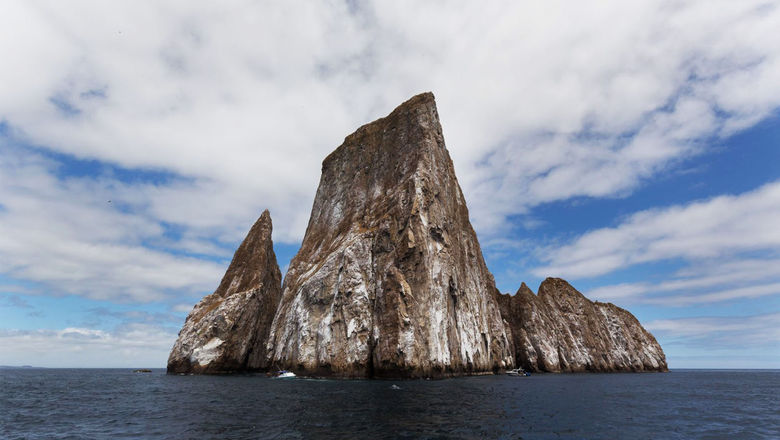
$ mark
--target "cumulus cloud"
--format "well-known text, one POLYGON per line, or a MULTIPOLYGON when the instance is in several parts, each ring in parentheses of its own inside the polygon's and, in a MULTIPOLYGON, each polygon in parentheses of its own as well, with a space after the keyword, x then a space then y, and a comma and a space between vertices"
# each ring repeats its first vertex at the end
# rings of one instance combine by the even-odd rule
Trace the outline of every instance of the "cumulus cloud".
MULTIPOLYGON (((320 161, 355 127, 381 116, 412 94, 431 89, 436 93, 446 138, 478 232, 488 243, 502 243, 513 228, 534 222, 508 220, 542 203, 581 196, 620 197, 676 163, 706 151, 710 142, 760 121, 780 107, 780 40, 773 37, 780 24, 780 7, 761 1, 723 1, 679 2, 494 2, 487 6, 460 2, 267 2, 231 1, 214 4, 172 1, 124 3, 9 1, 0 6, 0 56, 8 67, 0 72, 0 142, 4 142, 0 218, 0 271, 10 277, 41 283, 45 289, 102 299, 141 301, 160 300, 169 291, 205 292, 213 288, 222 268, 205 257, 225 259, 262 209, 272 210, 275 240, 293 244, 302 238, 319 175, 320 161), (31 146, 78 159, 92 159, 134 172, 164 172, 173 178, 160 182, 129 182, 112 175, 80 179, 57 174, 57 158, 38 154, 31 146)), ((625 255, 607 250, 593 263, 576 264, 561 255, 550 257, 549 266, 581 275, 608 271, 627 261, 625 255)))
POLYGON ((578 196, 604 197, 625 194, 666 166, 702 151, 702 140, 729 134, 763 119, 780 105, 780 43, 773 36, 780 23, 777 5, 760 1, 636 2, 602 2, 598 5, 564 2, 500 2, 487 6, 456 2, 422 5, 404 2, 231 2, 206 4, 169 2, 106 4, 87 2, 5 2, 0 26, 16 38, 3 39, 0 53, 11 68, 0 73, 0 116, 26 140, 66 153, 136 167, 163 168, 195 179, 196 185, 166 187, 148 201, 162 220, 187 224, 233 225, 250 212, 269 206, 281 221, 276 236, 291 243, 302 237, 322 158, 358 125, 382 115, 410 95, 431 88, 437 95, 447 138, 479 231, 485 235, 506 232, 508 215, 523 213, 536 204, 578 196), (204 216, 189 216, 194 199, 216 207, 204 216))

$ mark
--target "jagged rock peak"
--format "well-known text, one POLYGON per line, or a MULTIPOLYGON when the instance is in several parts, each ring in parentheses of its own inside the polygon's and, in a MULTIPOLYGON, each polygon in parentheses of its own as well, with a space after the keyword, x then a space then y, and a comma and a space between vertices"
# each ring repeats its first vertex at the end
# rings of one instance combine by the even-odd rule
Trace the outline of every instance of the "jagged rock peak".
POLYGON ((559 278, 548 278, 540 284, 538 297, 523 283, 515 296, 497 294, 497 300, 503 317, 510 329, 515 346, 515 358, 518 365, 528 370, 556 372, 597 371, 667 371, 667 366, 664 352, 653 336, 643 328, 637 319, 629 312, 610 303, 592 302, 564 280, 559 278))
MULTIPOLYGON (((561 295, 571 295, 585 298, 585 297, 565 280, 561 278, 549 277, 542 281, 538 290, 538 296, 541 297, 561 295)), ((526 285, 526 289, 530 290, 526 285)))
POLYGON ((223 297, 229 296, 237 292, 242 292, 259 287, 263 282, 262 278, 268 274, 263 269, 268 267, 268 259, 272 257, 274 266, 276 262, 272 239, 272 222, 270 213, 266 208, 253 225, 247 235, 234 254, 233 259, 214 294, 223 297))
POLYGON ((168 373, 207 373, 211 374, 261 370, 266 367, 266 343, 271 324, 281 296, 281 276, 273 248, 272 235, 272 223, 269 211, 265 210, 254 224, 236 252, 218 288, 199 302, 188 316, 169 357, 168 373))
POLYGON ((269 359, 274 367, 323 375, 374 377, 389 376, 440 376, 483 372, 511 366, 513 361, 509 344, 492 292, 496 286, 485 265, 444 141, 433 94, 425 93, 411 98, 385 117, 359 128, 323 161, 322 174, 304 240, 285 277, 282 300, 268 341, 269 359))
POLYGON ((533 291, 527 286, 525 282, 522 282, 520 287, 516 293, 516 295, 534 295, 533 291))

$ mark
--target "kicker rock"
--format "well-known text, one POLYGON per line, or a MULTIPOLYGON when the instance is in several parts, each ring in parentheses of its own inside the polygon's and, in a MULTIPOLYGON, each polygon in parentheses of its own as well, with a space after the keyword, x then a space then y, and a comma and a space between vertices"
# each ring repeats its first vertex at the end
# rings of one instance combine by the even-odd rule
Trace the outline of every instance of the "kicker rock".
POLYGON ((270 214, 266 209, 255 223, 235 253, 231 263, 216 291, 202 299, 188 316, 169 357, 167 369, 169 373, 205 373, 212 374, 259 370, 266 368, 266 343, 271 324, 281 296, 281 276, 272 244, 272 224, 270 214))
POLYGON ((523 283, 515 296, 503 295, 495 291, 503 318, 507 321, 515 346, 514 352, 517 365, 531 371, 564 372, 595 371, 667 371, 666 359, 662 349, 653 336, 645 330, 631 313, 610 303, 592 302, 562 279, 548 278, 540 285, 538 297, 523 283))
POLYGON ((511 367, 513 363, 511 348, 493 293, 495 285, 492 275, 488 272, 444 141, 433 95, 429 92, 411 98, 385 117, 360 128, 322 162, 322 174, 304 240, 285 277, 282 299, 273 324, 268 346, 270 365, 310 374, 349 377, 414 377, 471 374, 511 367))

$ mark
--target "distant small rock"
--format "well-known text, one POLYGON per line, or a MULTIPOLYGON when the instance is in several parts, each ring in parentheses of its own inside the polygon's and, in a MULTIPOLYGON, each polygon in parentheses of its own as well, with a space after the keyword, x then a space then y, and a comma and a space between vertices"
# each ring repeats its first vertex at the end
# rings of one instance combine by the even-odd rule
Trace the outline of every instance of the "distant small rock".
POLYGON ((136 369, 132 371, 135 373, 150 373, 153 371, 149 369, 136 369))

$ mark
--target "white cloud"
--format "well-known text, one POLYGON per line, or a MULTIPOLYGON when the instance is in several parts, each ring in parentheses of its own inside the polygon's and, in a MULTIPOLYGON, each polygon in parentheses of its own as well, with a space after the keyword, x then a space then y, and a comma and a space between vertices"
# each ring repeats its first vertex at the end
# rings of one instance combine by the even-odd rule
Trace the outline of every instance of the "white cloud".
MULTIPOLYGON (((509 238, 512 229, 537 225, 531 209, 540 204, 577 197, 621 197, 682 161, 706 152, 714 142, 765 119, 780 107, 780 7, 764 0, 664 2, 647 0, 588 3, 561 1, 489 2, 259 2, 115 2, 11 0, 0 3, 0 58, 8 68, 0 69, 0 275, 33 283, 17 293, 27 295, 31 289, 118 301, 166 301, 174 312, 189 311, 184 303, 214 289, 225 266, 188 255, 226 258, 263 208, 271 208, 277 241, 296 243, 304 233, 323 158, 358 126, 383 115, 412 94, 431 89, 436 94, 445 135, 478 233, 497 258, 528 243, 509 238), (83 159, 95 159, 132 170, 167 172, 175 177, 162 182, 131 182, 109 174, 88 177, 58 176, 58 160, 17 144, 31 145, 83 159), (166 233, 171 224, 181 236, 166 233)), ((595 296, 681 305, 772 294, 780 278, 761 275, 761 260, 777 265, 779 183, 749 193, 636 214, 617 226, 590 232, 569 245, 545 250, 538 275, 589 277, 632 265, 678 258, 689 264, 669 281, 602 287, 595 296), (746 258, 744 252, 759 252, 768 258, 746 258)), ((103 365, 101 350, 116 359, 134 359, 133 337, 150 344, 153 364, 161 366, 175 336, 149 327, 129 328, 112 333, 46 330, 0 334, 0 353, 30 364, 81 348, 92 357, 83 365, 103 365), (126 347, 127 353, 112 351, 113 346, 126 347)))
POLYGON ((0 329, 0 365, 29 365, 41 367, 93 367, 97 366, 122 368, 147 367, 164 367, 170 350, 176 338, 176 333, 171 329, 148 324, 136 324, 123 325, 112 331, 97 330, 88 328, 72 327, 56 330, 10 330, 0 329))
MULTIPOLYGON (((121 3, 8 1, 0 6, 0 56, 10 68, 0 70, 0 142, 33 144, 64 154, 114 163, 124 168, 170 172, 179 177, 162 183, 128 183, 109 175, 94 178, 56 178, 57 162, 22 149, 3 150, 0 272, 62 291, 101 299, 143 301, 162 299, 168 291, 209 292, 218 281, 220 265, 180 255, 178 251, 225 258, 264 207, 272 210, 275 240, 294 244, 303 235, 323 158, 354 128, 384 114, 415 92, 435 91, 445 132, 478 232, 487 242, 500 243, 517 224, 534 225, 533 217, 514 224, 506 219, 545 202, 580 196, 613 197, 625 195, 663 169, 707 149, 706 139, 721 137, 762 120, 780 105, 780 41, 773 36, 780 23, 780 8, 760 1, 602 2, 598 5, 563 2, 501 2, 485 6, 454 1, 421 5, 409 2, 223 2, 216 4, 185 2, 121 3), (165 224, 180 228, 181 238, 165 235, 165 224), (124 208, 104 206, 107 199, 124 208)), ((629 251, 588 251, 582 242, 582 255, 551 255, 549 267, 581 275, 601 273, 641 260, 629 251)), ((649 249, 651 259, 675 253, 665 249, 649 249)), ((690 241, 688 253, 708 247, 690 241)))
POLYGON ((157 240, 163 233, 160 223, 142 213, 126 213, 115 207, 121 200, 109 203, 119 182, 95 178, 69 178, 61 180, 52 175, 55 164, 40 156, 5 148, 0 156, 0 199, 4 208, 0 211, 0 269, 6 276, 41 283, 40 291, 50 294, 74 294, 96 299, 106 299, 122 302, 142 302, 164 300, 173 293, 199 296, 215 287, 224 268, 221 264, 149 248, 147 241, 157 240))
POLYGON ((218 4, 170 3, 19 2, 4 2, 0 26, 10 37, 1 39, 0 55, 11 68, 0 71, 0 114, 23 138, 62 152, 114 162, 125 166, 167 169, 195 179, 195 184, 165 187, 145 199, 161 220, 231 230, 254 212, 270 206, 279 222, 276 239, 295 243, 303 234, 322 158, 359 125, 384 114, 411 94, 430 89, 437 94, 446 135, 480 234, 499 234, 508 227, 506 216, 524 212, 538 203, 578 196, 604 197, 624 194, 671 163, 702 151, 701 140, 751 125, 780 106, 780 42, 773 36, 780 23, 779 8, 761 1, 706 1, 674 3, 612 1, 597 5, 566 2, 441 3, 369 2, 350 7, 346 2, 222 2, 218 4), (193 216, 193 205, 214 207, 193 216))
POLYGON ((601 286, 588 291, 587 295, 594 299, 622 304, 650 304, 671 307, 682 307, 780 295, 780 235, 776 227, 780 220, 780 182, 773 182, 744 194, 721 196, 688 204, 638 212, 628 217, 616 226, 589 231, 563 246, 538 249, 538 255, 544 266, 532 270, 536 276, 561 276, 569 278, 593 277, 647 263, 671 263, 681 267, 675 272, 664 274, 664 280, 632 282, 601 286))
POLYGON ((658 304, 668 306, 681 306, 710 303, 740 299, 754 298, 771 295, 780 295, 780 260, 773 258, 746 258, 734 260, 707 260, 696 262, 679 271, 668 280, 656 283, 643 282, 637 283, 626 283, 604 286, 587 291, 588 297, 603 301, 617 301, 622 304, 631 303, 639 303, 658 304))
POLYGON ((780 313, 738 317, 733 316, 709 317, 701 317, 657 320, 649 322, 645 325, 647 329, 673 343, 700 344, 706 340, 706 345, 714 349, 726 347, 767 346, 776 346, 780 344, 780 328, 776 325, 780 317, 780 313))
POLYGON ((671 319, 657 319, 644 324, 645 328, 653 333, 664 348, 670 368, 778 368, 780 364, 780 328, 777 324, 780 314, 776 313, 741 316, 702 316, 671 319))
POLYGON ((780 220, 780 182, 774 182, 763 186, 753 191, 734 196, 721 196, 708 200, 661 209, 653 209, 636 213, 615 227, 593 230, 579 237, 570 244, 561 247, 540 250, 540 259, 547 264, 534 270, 535 275, 544 276, 554 274, 566 277, 589 277, 604 274, 638 264, 681 258, 689 261, 733 257, 747 251, 777 251, 780 247, 780 231, 776 226, 780 220))

